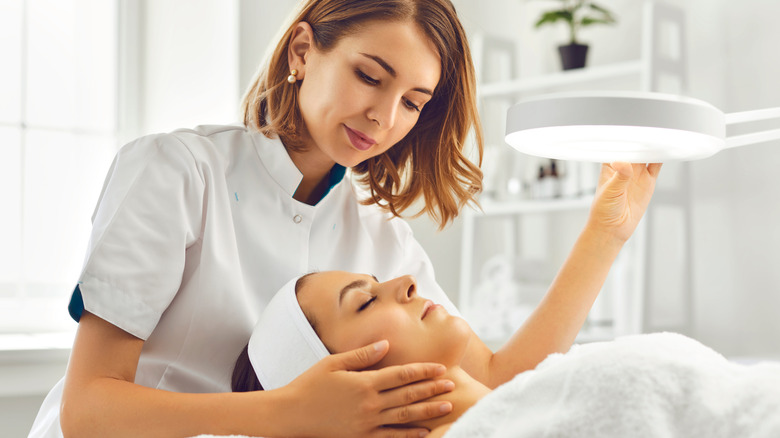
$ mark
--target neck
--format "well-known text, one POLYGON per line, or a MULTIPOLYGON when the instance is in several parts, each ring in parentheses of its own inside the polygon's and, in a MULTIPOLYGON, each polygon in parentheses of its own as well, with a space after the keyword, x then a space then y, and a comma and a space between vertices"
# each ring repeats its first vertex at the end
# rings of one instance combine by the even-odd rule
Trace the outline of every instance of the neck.
POLYGON ((428 400, 433 401, 441 400, 451 402, 453 406, 453 410, 445 416, 425 421, 413 423, 412 426, 420 426, 432 430, 439 426, 455 422, 459 417, 486 395, 490 393, 490 389, 483 384, 472 377, 459 366, 454 366, 449 368, 442 378, 452 380, 455 385, 455 389, 451 392, 436 396, 428 400))
POLYGON ((327 190, 329 179, 329 174, 335 163, 330 158, 323 154, 316 148, 311 147, 303 152, 297 152, 287 149, 288 153, 291 159, 303 176, 301 181, 292 198, 310 205, 316 205, 322 198, 327 190))

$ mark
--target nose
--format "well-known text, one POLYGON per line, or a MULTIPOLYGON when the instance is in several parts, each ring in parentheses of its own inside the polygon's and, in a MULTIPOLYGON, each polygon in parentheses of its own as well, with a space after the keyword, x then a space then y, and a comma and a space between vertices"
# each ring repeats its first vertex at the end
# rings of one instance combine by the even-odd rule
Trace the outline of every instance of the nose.
POLYGON ((378 99, 375 104, 371 106, 367 114, 367 117, 378 125, 381 129, 386 130, 392 129, 394 125, 398 107, 400 104, 400 99, 392 98, 386 98, 378 99))
POLYGON ((399 303, 406 303, 414 300, 417 295, 417 285, 415 277, 409 275, 405 275, 392 280, 393 284, 390 290, 394 291, 396 298, 399 303))

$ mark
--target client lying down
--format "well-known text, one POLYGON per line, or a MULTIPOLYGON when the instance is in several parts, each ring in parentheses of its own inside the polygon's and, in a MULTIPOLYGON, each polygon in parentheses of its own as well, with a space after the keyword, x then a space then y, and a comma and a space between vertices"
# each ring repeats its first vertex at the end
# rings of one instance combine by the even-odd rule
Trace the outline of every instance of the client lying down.
POLYGON ((447 416, 417 424, 432 431, 430 436, 465 437, 615 436, 670 437, 674 436, 741 437, 780 437, 780 364, 765 363, 748 367, 731 363, 716 352, 689 338, 669 333, 624 337, 613 341, 574 346, 568 353, 551 355, 533 370, 522 373, 493 391, 459 367, 472 331, 464 320, 450 315, 440 306, 418 295, 413 277, 401 277, 381 283, 371 276, 334 271, 309 274, 288 283, 275 296, 260 319, 245 352, 238 360, 234 377, 234 391, 283 387, 328 354, 347 351, 387 338, 391 349, 376 368, 414 362, 438 362, 448 367, 445 377, 455 382, 455 390, 437 397, 452 402, 454 410, 447 416))

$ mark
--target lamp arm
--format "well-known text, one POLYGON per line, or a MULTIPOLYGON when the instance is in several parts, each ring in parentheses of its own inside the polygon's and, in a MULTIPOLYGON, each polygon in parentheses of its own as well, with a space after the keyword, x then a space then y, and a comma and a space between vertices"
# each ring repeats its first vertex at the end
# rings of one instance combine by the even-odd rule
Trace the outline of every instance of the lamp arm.
MULTIPOLYGON (((726 126, 758 121, 776 119, 780 119, 780 107, 763 109, 725 114, 724 117, 726 126)), ((748 134, 730 136, 725 139, 726 143, 724 149, 771 141, 780 139, 780 129, 770 129, 748 134)))
POLYGON ((726 126, 743 123, 777 118, 780 119, 780 107, 768 108, 764 109, 730 113, 724 115, 726 126))

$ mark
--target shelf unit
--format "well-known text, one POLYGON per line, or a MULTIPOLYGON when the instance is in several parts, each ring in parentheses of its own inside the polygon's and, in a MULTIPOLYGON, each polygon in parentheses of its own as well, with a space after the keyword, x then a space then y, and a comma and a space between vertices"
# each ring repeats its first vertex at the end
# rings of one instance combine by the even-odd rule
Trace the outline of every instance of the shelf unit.
POLYGON ((643 74, 644 62, 637 60, 602 66, 597 66, 574 70, 563 71, 541 76, 531 77, 517 80, 499 81, 480 85, 477 92, 479 100, 494 97, 503 97, 510 95, 564 86, 568 86, 627 76, 643 74))
MULTIPOLYGON (((660 89, 672 78, 678 86, 674 92, 682 93, 687 87, 684 14, 679 8, 657 1, 646 1, 642 13, 642 47, 640 59, 632 61, 559 72, 544 75, 479 84, 477 94, 482 110, 486 102, 500 98, 512 104, 526 94, 545 92, 563 87, 584 89, 594 82, 625 77, 639 77, 639 91, 669 91, 660 89)), ((652 260, 648 256, 648 235, 653 227, 647 225, 653 218, 650 210, 616 261, 605 286, 614 290, 610 295, 602 292, 577 342, 612 339, 616 336, 643 332, 648 326, 647 270, 652 267, 652 260), (607 309, 609 324, 605 325, 603 319, 591 325, 596 308, 607 309)), ((467 319, 476 307, 473 291, 476 287, 475 251, 478 244, 477 234, 485 218, 503 220, 503 226, 490 228, 490 233, 503 233, 505 244, 503 256, 510 258, 517 256, 517 240, 520 221, 532 216, 570 215, 573 211, 587 214, 593 198, 592 192, 572 198, 535 199, 523 200, 497 200, 483 196, 480 200, 481 210, 466 209, 463 213, 462 244, 460 272, 459 305, 467 319)), ((492 50, 502 51, 513 59, 515 55, 514 42, 479 35, 475 40, 475 60, 478 72, 483 70, 492 50)), ((502 344, 505 339, 483 339, 491 346, 502 344)), ((677 205, 686 205, 686 199, 680 200, 680 193, 675 193, 677 205)), ((690 275, 682 282, 690 284, 690 275)), ((513 77, 515 62, 510 65, 513 77)), ((688 314, 692 313, 688 299, 688 314)), ((687 176, 687 168, 682 172, 687 176)))

